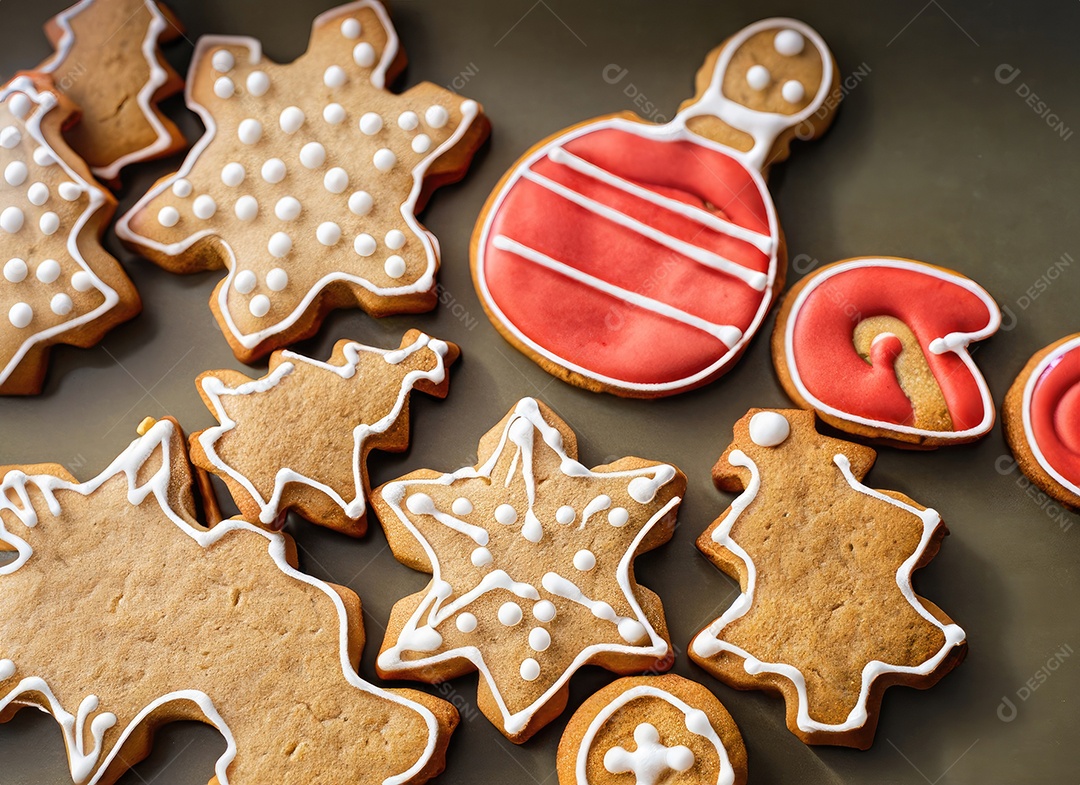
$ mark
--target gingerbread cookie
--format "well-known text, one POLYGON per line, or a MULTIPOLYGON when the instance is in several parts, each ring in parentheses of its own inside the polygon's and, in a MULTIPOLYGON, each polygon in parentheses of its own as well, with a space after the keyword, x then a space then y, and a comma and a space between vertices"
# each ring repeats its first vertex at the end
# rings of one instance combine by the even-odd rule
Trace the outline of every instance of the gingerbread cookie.
POLYGON ((659 397, 691 389, 717 378, 735 363, 759 328, 783 282, 786 265, 784 241, 763 176, 769 165, 786 157, 792 136, 808 139, 822 134, 830 122, 837 101, 827 101, 838 81, 833 58, 821 37, 804 23, 788 19, 768 19, 745 28, 709 55, 697 79, 697 93, 668 124, 654 125, 628 112, 587 121, 546 139, 528 151, 500 181, 478 219, 471 246, 473 278, 486 312, 506 339, 553 375, 587 389, 631 397, 659 397))
POLYGON ((995 423, 995 407, 986 381, 970 356, 967 346, 995 334, 1001 322, 1000 310, 991 296, 979 285, 956 272, 906 259, 865 257, 828 264, 805 277, 787 293, 780 309, 772 339, 774 364, 783 387, 798 405, 815 411, 828 424, 849 433, 902 446, 928 448, 974 441, 986 435, 995 423))
POLYGON ((40 391, 45 374, 50 347, 62 343, 86 348, 98 342, 110 328, 137 315, 141 307, 138 294, 118 262, 100 245, 100 239, 116 207, 116 200, 96 182, 85 165, 64 142, 60 131, 76 117, 76 107, 54 90, 47 77, 18 76, 0 90, 0 225, 0 394, 32 394, 40 391))
POLYGON ((211 306, 236 356, 246 363, 315 332, 327 311, 357 305, 375 316, 430 310, 436 303, 435 278, 439 257, 437 240, 415 218, 435 187, 461 178, 489 128, 478 104, 427 82, 396 96, 384 88, 404 69, 405 57, 385 10, 376 0, 361 0, 324 13, 315 20, 308 52, 287 66, 265 60, 258 40, 207 35, 196 47, 187 87, 188 105, 202 117, 207 129, 178 172, 160 181, 117 224, 117 234, 126 244, 172 272, 225 268, 229 272, 212 294, 211 306))
POLYGON ((328 362, 314 360, 284 349, 272 354, 268 375, 256 380, 234 371, 214 371, 201 374, 196 383, 203 400, 221 424, 191 436, 192 463, 223 478, 243 516, 279 530, 289 509, 313 522, 358 537, 366 531, 367 454, 373 449, 400 451, 407 448, 409 436, 409 397, 413 388, 443 398, 449 389, 448 366, 458 358, 459 348, 411 329, 396 350, 385 350, 346 340, 338 341, 328 362))
POLYGON ((1005 435, 1022 471, 1046 493, 1069 507, 1080 508, 1080 334, 1074 334, 1058 341, 1036 353, 1025 366, 1006 395, 1003 410, 1003 419, 1005 435))
POLYGON ((896 492, 874 490, 861 483, 877 457, 871 448, 819 435, 809 410, 752 410, 734 425, 734 440, 713 469, 714 480, 720 489, 743 492, 701 536, 697 545, 711 561, 739 582, 743 592, 727 611, 693 639, 689 654, 699 664, 731 687, 779 692, 786 699, 788 728, 805 743, 868 747, 872 743, 884 690, 895 683, 926 689, 959 663, 966 652, 966 635, 946 614, 912 590, 912 573, 933 559, 947 530, 937 513, 896 492))
POLYGON ((655 676, 629 677, 615 681, 586 700, 572 717, 560 741, 558 753, 558 776, 560 785, 625 785, 632 774, 637 785, 745 785, 747 778, 747 755, 739 729, 719 700, 704 686, 674 674, 655 676))
POLYGON ((52 76, 58 88, 81 108, 82 121, 66 132, 68 143, 88 164, 98 178, 118 186, 121 169, 130 164, 168 156, 185 148, 187 140, 173 122, 160 111, 157 103, 183 90, 183 80, 162 56, 158 44, 176 39, 183 33, 173 15, 153 0, 83 0, 50 20, 44 29, 56 52, 36 69, 52 76))
POLYGON ((0 722, 29 705, 52 714, 62 729, 74 783, 112 783, 151 750, 153 729, 169 721, 200 720, 218 728, 228 746, 215 768, 214 783, 323 782, 419 783, 438 773, 458 713, 448 702, 410 690, 383 690, 363 680, 355 673, 364 638, 358 597, 348 589, 319 581, 296 570, 295 545, 283 535, 265 532, 237 518, 207 530, 196 521, 184 437, 172 420, 157 421, 96 478, 81 484, 57 464, 6 468, 0 481, 0 542, 17 551, 17 558, 0 569, 0 722))
POLYGON ((590 470, 578 462, 574 432, 544 405, 527 397, 479 441, 479 464, 446 474, 423 469, 375 489, 371 500, 396 557, 409 567, 433 574, 428 588, 395 604, 376 666, 382 677, 438 682, 475 670, 479 670, 478 708, 512 741, 521 743, 565 709, 570 676, 581 666, 592 663, 620 673, 670 667, 670 647, 660 599, 633 579, 633 558, 670 540, 686 479, 675 467, 630 457, 590 470))

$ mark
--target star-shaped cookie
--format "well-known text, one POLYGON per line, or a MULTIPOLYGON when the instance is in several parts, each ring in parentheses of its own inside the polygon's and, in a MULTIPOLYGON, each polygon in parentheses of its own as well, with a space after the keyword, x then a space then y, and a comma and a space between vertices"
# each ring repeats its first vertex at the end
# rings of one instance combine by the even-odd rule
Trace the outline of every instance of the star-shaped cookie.
POLYGON ((328 362, 320 362, 284 349, 272 354, 268 375, 255 380, 235 371, 203 372, 196 381, 201 397, 222 424, 191 436, 192 462, 224 479, 243 516, 278 529, 292 508, 311 521, 356 537, 366 531, 367 454, 373 449, 401 451, 409 445, 409 397, 413 388, 443 398, 449 387, 448 368, 460 354, 458 347, 411 329, 397 349, 385 350, 346 340, 338 341, 328 362))
POLYGON ((0 468, 0 545, 17 553, 0 568, 0 718, 7 719, 22 707, 34 706, 53 715, 62 729, 73 781, 79 785, 111 783, 151 750, 153 729, 168 721, 199 720, 216 727, 228 745, 214 770, 217 785, 281 783, 419 783, 442 771, 445 747, 458 718, 455 709, 443 700, 409 690, 383 690, 360 678, 355 670, 364 641, 359 600, 353 592, 298 572, 293 541, 235 518, 208 530, 196 520, 183 434, 171 419, 156 422, 95 478, 81 484, 56 464, 0 468))
POLYGON ((581 665, 596 664, 621 673, 670 666, 670 648, 660 599, 633 579, 634 557, 670 540, 686 480, 674 466, 630 457, 590 470, 577 461, 576 439, 572 430, 543 404, 526 397, 479 442, 480 463, 446 475, 423 469, 377 488, 371 499, 395 556, 406 565, 433 574, 428 588, 395 604, 376 667, 381 676, 439 682, 473 670, 481 671, 478 706, 512 741, 521 743, 560 713, 566 705, 569 679, 581 665))
POLYGON ((439 261, 439 244, 415 217, 435 187, 461 178, 489 128, 478 104, 426 82, 398 95, 384 89, 404 68, 405 58, 386 12, 376 0, 361 0, 327 12, 315 19, 308 52, 287 66, 265 60, 258 41, 248 38, 208 36, 198 42, 187 84, 187 104, 202 117, 207 130, 177 173, 162 180, 117 224, 118 237, 135 250, 175 273, 224 268, 229 272, 214 291, 210 304, 237 358, 248 362, 315 332, 328 310, 356 305, 376 316, 429 310, 436 303, 435 276, 439 261))
POLYGON ((744 491, 700 537, 697 545, 712 562, 740 582, 743 592, 725 613, 693 638, 689 653, 697 663, 733 687, 781 692, 787 702, 787 727, 806 743, 867 747, 872 743, 883 693, 892 684, 928 688, 961 661, 966 651, 966 634, 946 614, 913 591, 912 573, 933 559, 947 530, 939 515, 897 492, 874 490, 862 484, 877 454, 870 448, 817 434, 811 410, 752 410, 734 425, 734 439, 712 472, 719 488, 744 491))
POLYGON ((139 296, 117 261, 100 245, 100 238, 117 205, 115 199, 95 181, 86 166, 63 141, 60 131, 77 117, 77 109, 54 89, 47 76, 18 76, 0 90, 0 336, 0 394, 31 394, 39 392, 44 378, 50 346, 60 343, 84 347, 95 344, 111 327, 135 316, 140 310, 139 296))
POLYGON ((36 69, 52 76, 58 88, 81 108, 82 120, 65 134, 70 145, 87 163, 97 177, 111 184, 118 184, 121 169, 130 164, 168 156, 185 148, 186 140, 174 123, 158 109, 157 103, 183 90, 183 80, 162 56, 158 46, 183 34, 172 14, 152 0, 82 0, 49 21, 45 31, 56 52, 36 69))

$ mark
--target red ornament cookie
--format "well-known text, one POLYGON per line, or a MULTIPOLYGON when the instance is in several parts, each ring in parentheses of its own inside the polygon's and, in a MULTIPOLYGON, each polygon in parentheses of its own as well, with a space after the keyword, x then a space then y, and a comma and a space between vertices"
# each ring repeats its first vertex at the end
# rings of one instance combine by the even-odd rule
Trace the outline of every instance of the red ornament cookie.
POLYGON ((991 296, 979 285, 958 273, 924 263, 905 259, 865 257, 829 264, 806 276, 788 292, 780 308, 772 340, 774 364, 784 388, 798 405, 815 411, 830 425, 856 435, 901 445, 927 448, 969 442, 985 436, 995 423, 995 407, 986 381, 970 356, 967 346, 995 334, 1001 322, 1000 310, 991 296))
POLYGON ((697 93, 668 124, 653 125, 627 112, 579 124, 537 144, 503 177, 482 211, 471 242, 474 281, 486 311, 504 337, 553 375, 588 389, 632 397, 660 397, 700 386, 723 374, 745 350, 782 286, 786 265, 784 241, 763 176, 769 165, 786 157, 792 137, 813 138, 825 132, 836 104, 827 100, 838 81, 832 56, 821 37, 803 22, 772 18, 747 27, 710 54, 697 78, 697 93))

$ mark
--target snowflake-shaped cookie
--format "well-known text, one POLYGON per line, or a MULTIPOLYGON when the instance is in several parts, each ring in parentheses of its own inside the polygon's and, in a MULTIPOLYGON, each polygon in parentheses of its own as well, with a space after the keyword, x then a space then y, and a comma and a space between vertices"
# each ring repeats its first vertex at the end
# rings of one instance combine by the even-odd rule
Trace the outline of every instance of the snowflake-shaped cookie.
POLYGON ((636 555, 670 540, 686 479, 675 467, 628 457, 591 471, 577 461, 574 432, 546 407, 526 397, 480 442, 480 464, 443 475, 424 469, 377 488, 371 499, 397 558, 409 566, 433 573, 428 589, 396 603, 376 667, 384 678, 406 677, 436 682, 476 669, 481 672, 478 706, 511 740, 521 743, 565 708, 569 678, 581 665, 595 664, 622 672, 665 666, 670 649, 660 599, 636 583, 631 566, 636 555))
POLYGON ((53 90, 48 78, 19 76, 0 90, 0 325, 0 394, 31 394, 40 391, 50 346, 61 343, 85 347, 96 343, 108 329, 138 313, 140 306, 138 295, 116 260, 101 247, 99 238, 116 207, 115 199, 95 182, 84 163, 63 142, 60 129, 75 116, 76 109, 53 90))
POLYGON ((316 331, 323 316, 332 308, 357 305, 377 316, 433 308, 439 245, 415 217, 434 187, 460 178, 489 128, 478 104, 429 83, 419 84, 399 96, 384 89, 406 62, 384 8, 374 0, 362 0, 328 12, 315 19, 308 52, 291 64, 279 65, 264 59, 259 42, 249 38, 206 36, 197 45, 187 85, 187 104, 202 117, 207 130, 177 173, 159 182, 116 226, 120 239, 167 269, 180 273, 225 267, 230 272, 213 293, 210 304, 239 359, 249 361, 316 331))

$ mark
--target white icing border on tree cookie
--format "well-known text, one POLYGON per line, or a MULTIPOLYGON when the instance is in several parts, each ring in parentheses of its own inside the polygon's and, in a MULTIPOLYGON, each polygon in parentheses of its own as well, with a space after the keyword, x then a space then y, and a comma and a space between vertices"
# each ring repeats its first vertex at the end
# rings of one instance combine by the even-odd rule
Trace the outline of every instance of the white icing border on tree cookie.
POLYGON ((1072 493, 1080 495, 1080 487, 1066 478, 1049 463, 1038 444, 1031 423, 1031 402, 1036 384, 1051 363, 1055 363, 1066 354, 1080 347, 1080 336, 1062 344, 1047 354, 1030 374, 1024 388, 1021 412, 1026 443, 1040 466, 1051 478, 1064 488, 1072 493))
MULTIPOLYGON (((282 535, 265 531, 239 519, 228 520, 207 531, 194 528, 169 506, 171 475, 170 448, 176 427, 166 419, 154 424, 145 435, 135 440, 98 476, 84 483, 71 482, 51 475, 28 475, 18 470, 9 471, 0 481, 0 510, 11 511, 28 529, 37 526, 38 516, 30 501, 28 486, 33 486, 42 494, 51 514, 59 516, 62 510, 54 495, 57 490, 73 491, 87 497, 119 473, 125 474, 129 483, 128 500, 133 505, 141 505, 152 493, 166 518, 203 548, 209 548, 230 533, 240 530, 256 534, 268 540, 268 553, 283 574, 318 589, 331 600, 339 618, 339 646, 341 667, 345 681, 355 688, 417 712, 424 720, 430 732, 423 755, 408 771, 385 780, 383 785, 400 785, 409 781, 429 763, 437 745, 439 726, 434 714, 424 706, 370 684, 361 678, 350 664, 348 648, 348 617, 343 601, 331 586, 290 566, 286 558, 285 540, 282 535), (140 470, 160 447, 161 467, 140 486, 138 480, 140 470), (12 493, 19 504, 11 502, 12 493)), ((105 760, 99 762, 100 750, 85 752, 81 738, 72 746, 75 736, 67 722, 68 712, 57 717, 68 744, 73 779, 81 785, 96 785, 140 723, 155 710, 174 700, 190 700, 222 734, 228 747, 215 766, 215 774, 221 785, 229 785, 227 770, 237 752, 235 739, 207 694, 196 689, 172 692, 153 701, 125 728, 105 760), (87 781, 96 766, 97 774, 87 781)), ((33 551, 29 544, 8 530, 0 517, 0 540, 14 547, 19 555, 13 562, 0 567, 0 576, 14 573, 31 558, 33 551)), ((42 692, 48 700, 52 694, 39 678, 27 678, 0 699, 0 711, 27 692, 42 692)), ((10 660, 0 660, 0 674, 9 669, 8 679, 15 672, 10 660)), ((80 708, 79 716, 85 720, 86 712, 80 708)))

